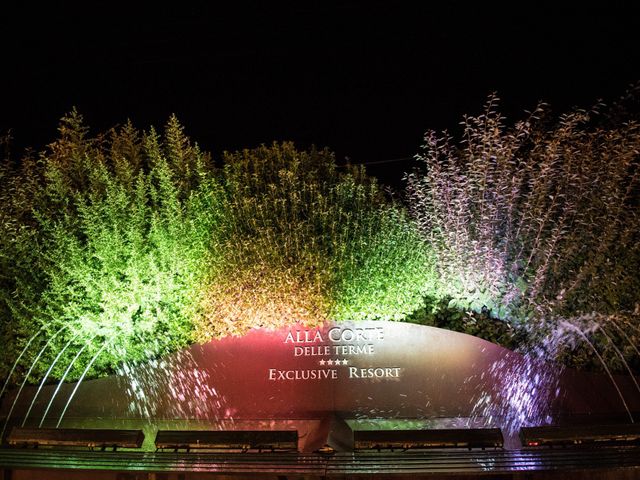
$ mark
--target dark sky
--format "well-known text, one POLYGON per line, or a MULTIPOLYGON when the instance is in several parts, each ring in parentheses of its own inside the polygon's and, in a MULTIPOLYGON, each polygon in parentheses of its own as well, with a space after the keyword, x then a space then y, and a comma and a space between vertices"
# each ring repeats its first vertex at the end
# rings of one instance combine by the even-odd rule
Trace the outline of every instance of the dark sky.
MULTIPOLYGON (((340 162, 347 156, 355 163, 410 157, 417 152, 426 129, 455 129, 463 113, 478 113, 490 92, 498 91, 505 113, 513 117, 543 99, 560 112, 575 105, 589 106, 598 98, 612 99, 621 94, 630 83, 640 80, 640 18, 631 4, 608 2, 606 7, 578 3, 568 6, 514 3, 511 8, 486 2, 444 2, 436 7, 432 1, 300 1, 294 2, 172 2, 168 5, 90 1, 81 4, 60 2, 9 7, 3 4, 0 22, 1 59, 0 76, 0 133, 12 128, 14 157, 27 145, 38 149, 55 138, 57 119, 76 105, 94 132, 131 119, 138 127, 162 126, 171 113, 177 114, 192 138, 219 157, 219 152, 279 140, 294 140, 301 148, 313 144, 333 148, 340 162)), ((388 183, 397 184, 411 160, 369 165, 369 171, 388 183)))

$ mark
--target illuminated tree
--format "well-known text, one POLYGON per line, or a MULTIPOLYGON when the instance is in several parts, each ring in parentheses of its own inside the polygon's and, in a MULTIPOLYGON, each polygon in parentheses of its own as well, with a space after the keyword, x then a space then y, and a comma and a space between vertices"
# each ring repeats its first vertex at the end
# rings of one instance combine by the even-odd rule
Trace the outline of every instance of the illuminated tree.
MULTIPOLYGON (((61 121, 60 136, 37 161, 27 161, 21 170, 6 181, 15 189, 2 195, 4 214, 2 260, 7 273, 3 283, 3 304, 9 307, 11 320, 4 325, 8 351, 15 359, 20 346, 42 326, 44 330, 36 346, 51 340, 34 372, 34 378, 51 364, 58 353, 70 342, 67 355, 59 360, 50 375, 60 377, 80 348, 86 347, 70 370, 68 378, 77 378, 96 353, 101 352, 90 373, 108 371, 124 360, 139 360, 177 349, 193 341, 192 310, 196 308, 201 280, 214 262, 216 230, 221 223, 221 190, 213 175, 208 158, 189 142, 175 118, 171 118, 162 137, 153 132, 142 136, 130 124, 95 139, 88 138, 80 116, 74 112, 61 121)), ((32 352, 24 361, 34 360, 32 352)))
POLYGON ((496 109, 497 99, 491 97, 484 115, 465 118, 463 135, 457 144, 449 135, 426 134, 420 168, 407 177, 411 210, 436 255, 438 297, 450 300, 450 306, 468 311, 485 312, 516 327, 525 327, 533 336, 567 330, 567 321, 578 329, 600 332, 602 348, 609 349, 614 359, 623 357, 612 350, 617 342, 626 357, 637 355, 640 278, 640 215, 638 209, 640 181, 640 126, 634 121, 611 123, 596 111, 573 111, 553 123, 542 105, 525 119, 509 127, 496 109), (630 322, 636 327, 625 333, 623 322, 630 322))
POLYGON ((325 150, 298 151, 288 142, 225 155, 225 169, 215 170, 208 157, 189 141, 176 119, 171 117, 162 136, 152 130, 144 135, 129 124, 92 139, 76 111, 61 120, 60 138, 35 160, 26 158, 18 170, 3 168, 1 202, 1 307, 7 321, 2 326, 7 370, 34 333, 39 333, 13 375, 17 378, 37 360, 29 380, 36 381, 52 367, 50 377, 71 379, 109 373, 123 362, 135 362, 159 356, 193 343, 231 334, 241 334, 253 327, 275 328, 299 321, 314 326, 328 320, 403 319, 422 304, 425 285, 429 283, 428 247, 402 208, 385 198, 375 182, 360 169, 338 170, 332 154, 325 150))
POLYGON ((403 319, 421 305, 424 286, 429 277, 426 245, 421 239, 416 228, 399 207, 387 201, 375 182, 360 169, 338 171, 332 154, 325 150, 298 151, 289 142, 225 155, 224 179, 229 203, 224 207, 231 217, 224 267, 210 280, 198 336, 203 339, 227 333, 241 333, 254 326, 275 327, 298 321, 314 326, 327 320, 403 319))

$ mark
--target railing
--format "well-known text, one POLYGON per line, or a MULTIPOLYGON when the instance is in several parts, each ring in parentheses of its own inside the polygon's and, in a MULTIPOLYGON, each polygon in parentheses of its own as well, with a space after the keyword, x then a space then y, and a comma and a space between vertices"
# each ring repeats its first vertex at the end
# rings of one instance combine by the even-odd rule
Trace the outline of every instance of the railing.
POLYGON ((551 446, 561 446, 583 444, 627 445, 636 443, 640 443, 640 424, 621 424, 619 425, 588 425, 554 426, 526 427, 521 428, 520 435, 523 446, 528 447, 551 446))
POLYGON ((294 430, 271 431, 267 430, 261 431, 192 431, 159 430, 156 437, 155 445, 158 450, 169 449, 177 450, 183 449, 188 451, 192 449, 227 450, 238 450, 244 452, 251 450, 264 451, 298 451, 298 432, 294 430))
POLYGON ((405 450, 413 449, 448 448, 502 448, 504 443, 503 437, 500 429, 496 428, 488 429, 446 429, 424 430, 384 430, 368 431, 362 430, 354 431, 354 450, 389 450, 401 449, 405 450))
POLYGON ((14 427, 7 438, 9 445, 25 447, 54 446, 67 446, 97 448, 105 449, 110 448, 140 448, 144 440, 143 430, 92 429, 45 428, 34 428, 14 427))

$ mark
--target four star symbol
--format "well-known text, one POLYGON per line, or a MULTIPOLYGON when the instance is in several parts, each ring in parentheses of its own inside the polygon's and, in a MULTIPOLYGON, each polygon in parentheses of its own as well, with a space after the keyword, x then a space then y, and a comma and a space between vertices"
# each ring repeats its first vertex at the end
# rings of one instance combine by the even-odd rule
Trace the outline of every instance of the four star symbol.
POLYGON ((345 365, 349 364, 347 359, 341 359, 343 360, 338 359, 334 360, 330 359, 326 360, 322 359, 317 363, 322 366, 326 365, 331 366, 335 365, 337 366, 341 365, 345 365))

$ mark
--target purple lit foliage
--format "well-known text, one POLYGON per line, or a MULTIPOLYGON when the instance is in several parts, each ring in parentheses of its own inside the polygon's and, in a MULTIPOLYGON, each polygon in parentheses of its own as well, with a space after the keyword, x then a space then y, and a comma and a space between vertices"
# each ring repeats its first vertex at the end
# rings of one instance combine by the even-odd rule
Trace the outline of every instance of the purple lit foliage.
MULTIPOLYGON (((544 104, 510 127, 496 109, 498 98, 491 96, 482 115, 464 118, 462 139, 455 141, 449 134, 426 133, 423 153, 418 156, 421 166, 406 177, 410 211, 435 252, 436 278, 431 295, 451 308, 468 312, 471 318, 479 313, 510 326, 521 341, 522 365, 496 365, 495 380, 502 382, 504 402, 494 408, 513 425, 543 417, 543 405, 556 394, 557 371, 544 361, 599 368, 609 374, 613 371, 629 373, 640 370, 640 219, 640 125, 635 121, 619 122, 620 104, 614 114, 601 105, 589 111, 576 110, 553 120, 544 104)), ((487 394, 475 405, 479 415, 488 414, 495 400, 487 394)))

